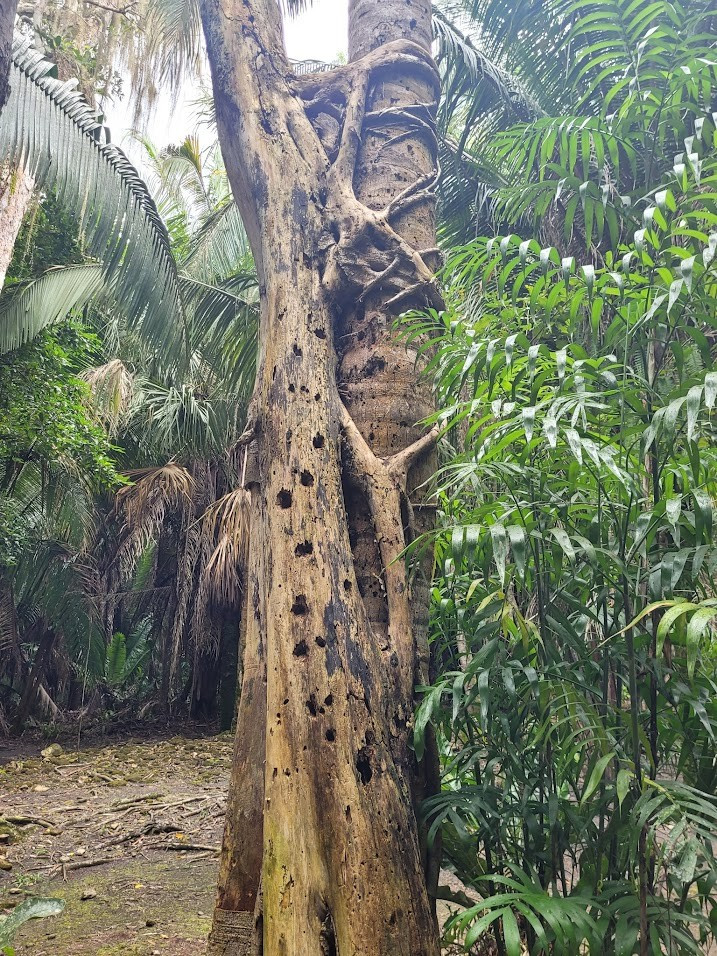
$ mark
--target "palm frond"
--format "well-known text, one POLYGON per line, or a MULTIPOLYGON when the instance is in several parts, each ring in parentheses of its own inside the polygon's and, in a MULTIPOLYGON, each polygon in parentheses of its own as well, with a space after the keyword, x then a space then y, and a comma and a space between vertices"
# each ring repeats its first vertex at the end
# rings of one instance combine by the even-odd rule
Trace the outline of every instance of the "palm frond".
POLYGON ((139 318, 148 312, 153 320, 150 330, 160 345, 178 334, 179 294, 174 263, 167 233, 148 190, 133 166, 118 147, 101 142, 102 128, 72 82, 64 83, 52 77, 53 66, 34 50, 27 39, 13 47, 12 91, 0 121, 0 157, 27 169, 42 188, 57 188, 60 202, 79 213, 90 254, 100 260, 105 281, 110 281, 129 314, 139 318))
POLYGON ((514 122, 529 121, 544 114, 540 104, 524 87, 519 78, 511 73, 498 61, 489 56, 443 12, 437 8, 434 12, 433 23, 434 35, 437 42, 437 61, 443 72, 443 87, 442 110, 444 125, 453 117, 460 106, 464 110, 465 119, 462 123, 464 129, 470 127, 472 118, 480 114, 497 113, 496 121, 503 125, 514 122))
POLYGON ((166 515, 172 510, 190 503, 195 490, 195 482, 188 470, 171 462, 163 466, 129 471, 126 476, 134 483, 118 491, 116 498, 116 511, 123 519, 122 539, 117 555, 123 575, 128 579, 137 561, 157 537, 166 515))
POLYGON ((203 40, 199 4, 198 0, 149 0, 144 44, 140 41, 135 56, 134 80, 139 87, 156 89, 167 86, 176 91, 186 79, 187 74, 198 75, 201 71, 203 51, 203 40))
POLYGON ((182 271, 207 281, 232 275, 240 269, 245 270, 250 257, 250 252, 245 230, 237 207, 232 198, 228 197, 224 202, 216 207, 205 217, 198 231, 191 241, 189 253, 182 263, 182 271))
POLYGON ((34 338, 48 326, 64 318, 73 311, 83 308, 100 292, 104 285, 103 268, 97 264, 83 264, 55 268, 11 293, 0 294, 0 355, 13 351, 34 338))
POLYGON ((130 408, 134 393, 134 377, 121 359, 113 359, 103 365, 85 371, 81 376, 89 385, 95 408, 103 424, 110 435, 117 435, 120 427, 126 418, 130 408))
POLYGON ((312 0, 279 0, 279 5, 283 11, 292 16, 298 15, 312 5, 312 0))

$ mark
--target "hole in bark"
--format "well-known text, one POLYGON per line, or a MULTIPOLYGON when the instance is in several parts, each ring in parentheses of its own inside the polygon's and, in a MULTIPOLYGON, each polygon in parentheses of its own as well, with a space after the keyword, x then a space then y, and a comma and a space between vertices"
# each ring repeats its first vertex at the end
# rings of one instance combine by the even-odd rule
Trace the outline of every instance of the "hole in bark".
POLYGON ((303 354, 302 350, 298 344, 294 342, 293 346, 293 350, 294 354, 298 357, 301 357, 303 354))
POLYGON ((306 701, 306 706, 311 716, 317 716, 318 710, 316 699, 314 694, 311 694, 309 700, 306 701))
POLYGON ((288 387, 288 391, 293 394, 295 391, 295 386, 294 384, 290 384, 288 387))
POLYGON ((300 480, 302 485, 306 487, 311 487, 314 483, 314 477, 312 473, 307 470, 301 472, 300 480))
POLYGON ((411 19, 409 23, 410 30, 414 30, 417 24, 417 22, 415 19, 411 19))
POLYGON ((361 748, 357 756, 356 763, 356 767, 363 785, 368 784, 373 776, 373 772, 370 763, 368 752, 366 748, 361 748))
POLYGON ((334 924, 330 912, 324 919, 320 934, 320 956, 337 956, 337 948, 334 924))
POLYGON ((336 731, 332 728, 328 728, 325 734, 326 740, 329 742, 334 742, 336 738, 336 731))
POLYGON ((309 606, 306 602, 306 594, 297 594, 291 607, 291 613, 301 615, 309 613, 309 606))
POLYGON ((363 377, 370 377, 377 373, 385 370, 387 364, 385 359, 379 356, 372 356, 367 362, 362 370, 363 377))
POLYGON ((326 640, 321 636, 317 636, 315 639, 316 644, 323 649, 326 645, 326 640))
POLYGON ((296 615, 302 616, 308 613, 308 606, 306 596, 302 594, 295 596, 293 603, 291 607, 291 612, 296 615))
POLYGON ((315 392, 314 398, 317 402, 321 400, 321 394, 317 392, 316 394, 315 392))
POLYGON ((302 656, 306 656, 308 652, 308 646, 306 640, 300 640, 295 646, 293 652, 294 656, 300 657, 302 656))
POLYGON ((291 492, 283 488, 277 495, 277 502, 282 509, 287 509, 291 507, 292 503, 292 497, 291 492))
POLYGON ((295 552, 295 556, 305 556, 313 554, 313 545, 310 541, 305 541, 296 545, 295 552))
POLYGON ((314 329, 314 333, 317 338, 322 339, 322 340, 326 338, 326 333, 324 329, 318 327, 314 329))
POLYGON ((345 591, 348 592, 352 589, 352 585, 351 581, 348 578, 344 580, 343 585, 345 591))
POLYGON ((333 696, 334 695, 330 694, 325 698, 324 702, 327 707, 331 707, 333 704, 333 696))
POLYGON ((313 443, 314 447, 318 449, 323 447, 325 443, 324 436, 317 432, 313 439, 313 443))

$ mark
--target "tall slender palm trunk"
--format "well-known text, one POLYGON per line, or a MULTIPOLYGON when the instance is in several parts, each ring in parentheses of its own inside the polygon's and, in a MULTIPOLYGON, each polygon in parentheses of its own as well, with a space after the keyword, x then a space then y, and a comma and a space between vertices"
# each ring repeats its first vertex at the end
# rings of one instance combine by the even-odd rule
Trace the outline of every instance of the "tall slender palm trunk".
POLYGON ((411 491, 430 469, 435 437, 416 425, 430 410, 430 395, 419 383, 414 358, 391 338, 392 319, 403 310, 438 300, 429 265, 435 243, 432 193, 436 148, 433 121, 439 85, 430 54, 430 5, 424 0, 350 3, 352 61, 346 68, 299 79, 288 69, 276 0, 203 0, 202 16, 212 71, 220 139, 234 193, 246 223, 259 274, 261 297, 260 361, 244 442, 252 508, 245 665, 215 918, 209 953, 308 956, 437 956, 437 930, 427 891, 414 805, 417 780, 408 745, 414 682, 426 669, 425 636, 416 650, 426 610, 412 614, 410 582, 401 555, 408 537, 424 528, 431 511, 411 491))

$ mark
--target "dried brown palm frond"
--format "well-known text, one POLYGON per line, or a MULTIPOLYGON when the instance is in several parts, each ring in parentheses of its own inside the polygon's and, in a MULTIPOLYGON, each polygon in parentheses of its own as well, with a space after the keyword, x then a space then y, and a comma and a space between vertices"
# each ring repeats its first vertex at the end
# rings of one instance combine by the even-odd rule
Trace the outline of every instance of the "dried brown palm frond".
POLYGON ((81 376, 89 385, 96 414, 110 435, 116 435, 126 420, 134 394, 134 380, 130 371, 120 359, 114 359, 105 364, 85 371, 81 376))
POLYGON ((203 578, 207 583, 207 589, 212 597, 226 606, 238 606, 239 602, 241 581, 240 570, 242 563, 242 546, 227 535, 222 535, 207 564, 203 578))
POLYGON ((241 556, 248 540, 250 493, 246 488, 237 488, 213 502, 205 511, 201 519, 204 533, 212 536, 213 540, 218 541, 225 536, 238 545, 237 555, 241 556))
POLYGON ((125 474, 133 483, 121 489, 115 496, 115 511, 123 520, 121 539, 117 555, 122 573, 126 578, 130 575, 138 558, 157 537, 167 514, 173 511, 191 505, 196 489, 196 484, 188 469, 171 462, 163 466, 138 469, 125 474))
POLYGON ((213 602, 225 608, 240 608, 241 571, 246 562, 246 551, 248 547, 250 523, 250 493, 245 489, 239 488, 223 496, 208 507, 201 519, 203 540, 212 549, 200 575, 193 621, 193 631, 196 636, 207 631, 208 611, 213 602))

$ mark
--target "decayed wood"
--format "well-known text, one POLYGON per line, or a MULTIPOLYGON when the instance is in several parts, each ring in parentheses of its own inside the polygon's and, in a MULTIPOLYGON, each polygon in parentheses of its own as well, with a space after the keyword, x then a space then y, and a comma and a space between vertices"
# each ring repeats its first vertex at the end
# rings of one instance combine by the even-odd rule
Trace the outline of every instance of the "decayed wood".
POLYGON ((412 304, 438 300, 432 274, 420 253, 421 230, 398 227, 431 203, 430 187, 436 172, 418 168, 415 182, 378 190, 372 202, 357 193, 364 174, 366 126, 386 134, 376 91, 408 80, 406 108, 393 113, 388 128, 406 124, 422 138, 431 130, 438 81, 428 48, 406 37, 425 34, 401 14, 401 30, 364 46, 361 59, 325 78, 297 79, 288 68, 276 0, 203 0, 202 15, 212 72, 219 131, 232 188, 245 220, 259 274, 261 309, 258 374, 244 441, 251 450, 252 513, 246 645, 247 659, 222 856, 220 886, 210 947, 213 956, 262 952, 268 956, 438 956, 438 941, 423 871, 408 769, 407 744, 416 660, 408 581, 401 554, 406 542, 402 513, 419 462, 424 465, 436 440, 414 425, 430 408, 429 400, 404 406, 399 438, 382 448, 355 418, 357 392, 345 403, 348 379, 337 365, 346 358, 345 328, 368 317, 371 330, 382 327, 377 358, 390 349, 404 378, 410 364, 413 390, 404 382, 404 395, 420 395, 411 361, 384 335, 394 316, 412 304), (366 572, 354 541, 359 509, 378 553, 368 555, 385 596, 385 622, 378 622, 358 571, 366 572), (263 788, 256 774, 263 758, 263 788))

